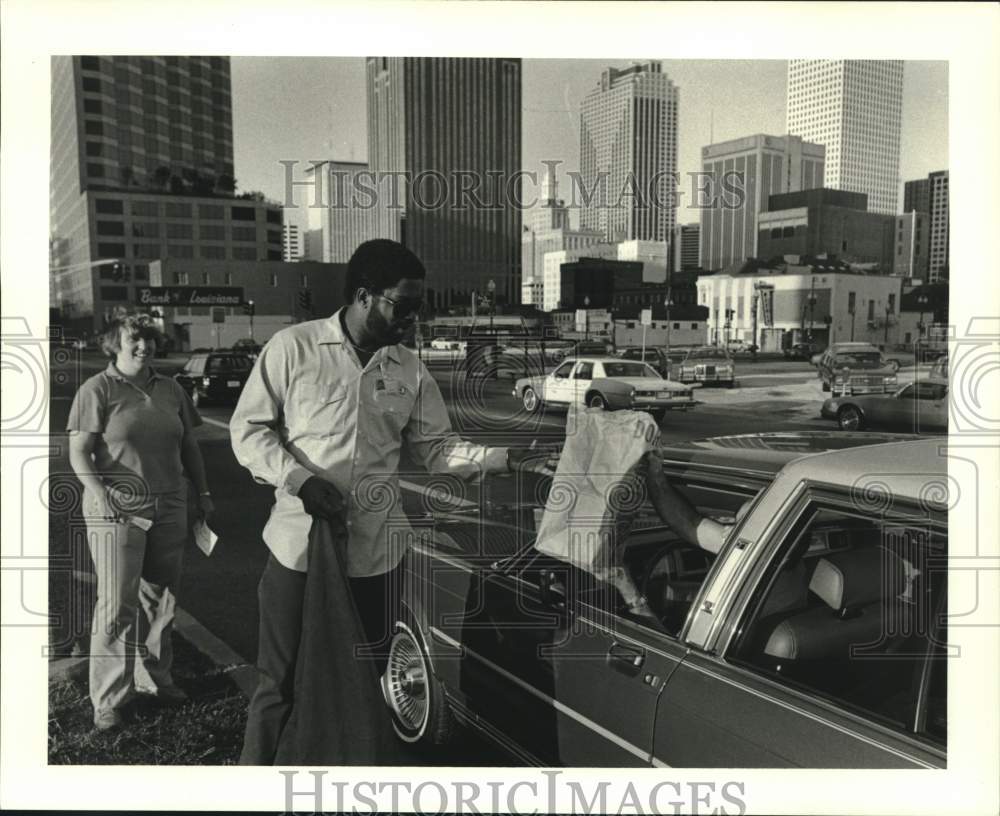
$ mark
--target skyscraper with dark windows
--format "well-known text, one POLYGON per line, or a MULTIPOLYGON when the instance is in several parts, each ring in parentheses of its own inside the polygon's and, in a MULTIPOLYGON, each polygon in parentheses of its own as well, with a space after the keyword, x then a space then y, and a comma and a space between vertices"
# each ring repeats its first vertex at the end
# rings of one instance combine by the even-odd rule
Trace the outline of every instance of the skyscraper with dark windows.
POLYGON ((473 292, 485 293, 493 280, 498 302, 517 303, 521 295, 521 230, 523 206, 536 191, 521 189, 521 64, 519 59, 368 57, 367 62, 368 166, 379 188, 374 222, 376 235, 399 240, 419 256, 427 269, 427 301, 435 310, 470 303, 473 292))
POLYGON ((56 56, 52 60, 50 187, 50 267, 53 305, 61 309, 64 323, 85 330, 97 330, 116 308, 135 304, 135 285, 148 285, 149 262, 161 258, 216 260, 280 260, 282 251, 282 211, 259 197, 236 199, 233 159, 232 101, 229 58, 217 57, 56 56))

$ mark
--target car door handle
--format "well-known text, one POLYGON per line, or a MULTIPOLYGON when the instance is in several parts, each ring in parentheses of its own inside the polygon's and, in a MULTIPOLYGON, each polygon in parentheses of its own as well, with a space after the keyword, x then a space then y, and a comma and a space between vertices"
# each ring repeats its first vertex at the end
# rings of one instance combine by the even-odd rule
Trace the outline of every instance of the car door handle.
POLYGON ((634 675, 638 673, 645 660, 645 649, 614 642, 607 654, 607 662, 610 667, 629 675, 634 675))

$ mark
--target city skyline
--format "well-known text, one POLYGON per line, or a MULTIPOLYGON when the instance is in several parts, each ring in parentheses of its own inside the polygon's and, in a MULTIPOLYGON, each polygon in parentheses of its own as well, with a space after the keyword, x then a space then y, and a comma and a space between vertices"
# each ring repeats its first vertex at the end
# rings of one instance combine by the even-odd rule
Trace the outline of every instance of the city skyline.
MULTIPOLYGON (((364 58, 284 58, 234 57, 232 61, 236 172, 241 190, 257 189, 278 200, 284 197, 285 173, 279 159, 301 161, 295 178, 304 179, 304 167, 311 160, 365 161, 367 156, 364 58), (294 116, 300 125, 294 129, 286 126, 294 116)), ((701 169, 701 149, 706 145, 755 133, 785 134, 787 60, 662 60, 663 70, 679 89, 678 142, 677 166, 682 179, 677 223, 698 222, 698 210, 690 206, 692 199, 688 174, 701 169)), ((537 173, 539 194, 546 160, 560 161, 558 180, 563 196, 570 196, 569 171, 579 171, 580 104, 608 67, 628 67, 634 60, 523 59, 522 168, 537 173)), ((905 61, 900 149, 899 204, 902 200, 902 182, 948 167, 948 66, 944 61, 905 61)), ((289 211, 294 221, 304 220, 304 213, 289 211)), ((578 226, 578 211, 573 210, 573 224, 578 226)), ((306 203, 300 188, 300 204, 306 203)))

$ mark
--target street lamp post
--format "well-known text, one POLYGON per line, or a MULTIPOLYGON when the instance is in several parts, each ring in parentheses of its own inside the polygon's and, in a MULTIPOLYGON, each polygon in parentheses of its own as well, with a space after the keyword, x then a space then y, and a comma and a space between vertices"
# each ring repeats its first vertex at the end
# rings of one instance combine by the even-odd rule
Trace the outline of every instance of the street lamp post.
POLYGON ((494 328, 495 300, 496 284, 494 280, 490 279, 488 282, 487 287, 490 299, 490 333, 493 334, 494 328))
POLYGON ((252 345, 254 341, 254 322, 255 306, 253 300, 248 300, 249 312, 249 338, 252 345))
POLYGON ((929 299, 926 294, 920 294, 917 298, 917 302, 920 308, 920 316, 918 324, 918 335, 915 342, 915 363, 920 362, 920 353, 925 329, 924 318, 926 309, 929 299))
POLYGON ((892 313, 892 306, 887 303, 885 307, 885 315, 884 338, 884 345, 887 350, 888 348, 888 342, 889 324, 890 316, 892 313))
POLYGON ((589 310, 590 300, 589 296, 585 296, 583 301, 585 309, 585 340, 589 342, 589 310))
POLYGON ((671 339, 671 321, 670 317, 671 295, 671 290, 669 286, 664 300, 664 304, 666 313, 666 350, 667 372, 667 379, 671 379, 670 347, 671 339))

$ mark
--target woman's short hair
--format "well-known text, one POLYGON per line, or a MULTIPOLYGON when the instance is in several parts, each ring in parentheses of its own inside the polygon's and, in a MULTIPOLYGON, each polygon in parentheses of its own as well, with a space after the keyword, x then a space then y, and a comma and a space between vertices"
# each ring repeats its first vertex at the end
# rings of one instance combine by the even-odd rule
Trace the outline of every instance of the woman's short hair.
POLYGON ((106 356, 114 358, 121 350, 121 335, 124 330, 134 339, 142 338, 148 340, 153 340, 159 346, 163 346, 163 337, 150 316, 146 314, 134 314, 118 317, 110 321, 102 335, 101 346, 106 356))
POLYGON ((426 279, 426 270, 422 263, 414 253, 398 242, 387 239, 373 239, 365 242, 358 246, 349 260, 345 285, 345 298, 348 303, 352 303, 359 288, 364 288, 376 294, 395 287, 401 279, 426 279))

